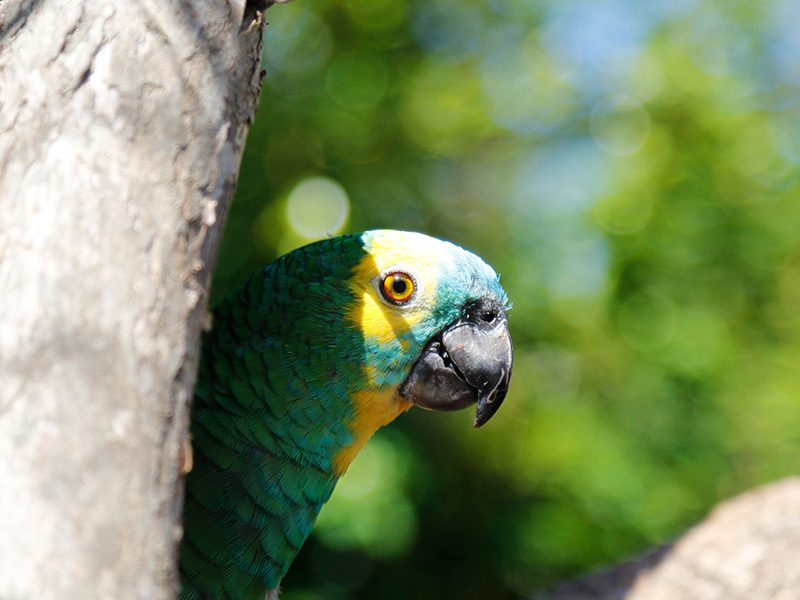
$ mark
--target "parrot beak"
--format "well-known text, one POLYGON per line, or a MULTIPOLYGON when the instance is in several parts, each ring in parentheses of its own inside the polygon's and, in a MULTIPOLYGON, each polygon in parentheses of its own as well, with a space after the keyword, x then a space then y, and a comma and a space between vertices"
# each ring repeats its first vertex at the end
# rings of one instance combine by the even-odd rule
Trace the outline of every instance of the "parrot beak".
POLYGON ((427 344, 408 376, 399 389, 399 394, 418 406, 431 410, 444 411, 457 410, 477 403, 474 426, 479 427, 486 423, 495 413, 504 399, 509 385, 513 361, 513 351, 504 307, 493 301, 480 300, 465 307, 461 317, 436 334, 427 344))

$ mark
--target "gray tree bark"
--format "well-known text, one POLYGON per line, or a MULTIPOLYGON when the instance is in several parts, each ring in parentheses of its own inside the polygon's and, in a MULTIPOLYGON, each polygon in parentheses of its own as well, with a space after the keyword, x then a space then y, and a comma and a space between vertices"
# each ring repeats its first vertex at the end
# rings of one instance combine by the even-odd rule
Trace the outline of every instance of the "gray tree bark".
POLYGON ((180 450, 187 434, 187 408, 195 378, 197 349, 209 282, 209 270, 234 187, 247 128, 254 115, 260 88, 260 25, 242 28, 246 0, 135 0, 112 2, 81 0, 0 0, 0 483, 0 599, 158 599, 174 597, 176 586, 175 554, 180 532, 181 495, 180 450))
POLYGON ((566 585, 555 593, 547 596, 548 600, 800 600, 800 478, 791 478, 744 494, 719 506, 709 517, 686 533, 673 544, 663 547, 643 558, 566 585))

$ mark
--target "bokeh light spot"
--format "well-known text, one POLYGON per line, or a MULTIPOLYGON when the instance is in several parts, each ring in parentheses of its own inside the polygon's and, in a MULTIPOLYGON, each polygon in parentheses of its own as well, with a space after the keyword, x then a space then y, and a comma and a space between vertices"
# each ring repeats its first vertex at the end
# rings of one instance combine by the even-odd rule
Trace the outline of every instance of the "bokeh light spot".
POLYGON ((289 224, 293 230, 301 236, 310 239, 316 239, 340 232, 347 220, 349 213, 349 200, 347 194, 341 185, 329 178, 316 176, 304 179, 295 186, 289 194, 286 204, 286 216, 289 224))

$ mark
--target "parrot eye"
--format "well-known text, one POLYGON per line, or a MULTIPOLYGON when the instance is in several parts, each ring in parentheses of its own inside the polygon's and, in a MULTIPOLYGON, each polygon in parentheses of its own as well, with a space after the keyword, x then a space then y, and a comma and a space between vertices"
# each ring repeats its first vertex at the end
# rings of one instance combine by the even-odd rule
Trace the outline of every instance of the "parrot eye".
POLYGON ((383 296, 390 304, 401 305, 406 304, 413 296, 416 288, 414 280, 409 274, 399 271, 394 271, 384 275, 380 288, 383 296))

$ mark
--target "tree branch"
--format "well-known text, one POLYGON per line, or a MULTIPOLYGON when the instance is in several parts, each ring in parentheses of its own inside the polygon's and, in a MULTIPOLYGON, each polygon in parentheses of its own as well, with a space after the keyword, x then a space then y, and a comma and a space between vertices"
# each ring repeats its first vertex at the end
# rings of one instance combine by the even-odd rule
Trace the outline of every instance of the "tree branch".
POLYGON ((175 597, 175 547, 180 534, 181 488, 179 452, 187 431, 187 406, 194 383, 197 349, 213 260, 224 217, 234 190, 246 132, 254 114, 260 88, 260 28, 240 34, 245 0, 145 0, 117 3, 64 0, 6 0, 0 4, 0 315, 0 532, 0 598, 130 598, 157 599, 175 597))
POLYGON ((710 514, 708 518, 687 532, 673 544, 663 547, 643 558, 569 584, 545 598, 549 600, 748 600, 763 599, 777 600, 797 598, 800 587, 800 508, 800 478, 792 478, 748 492, 721 505, 710 514))

